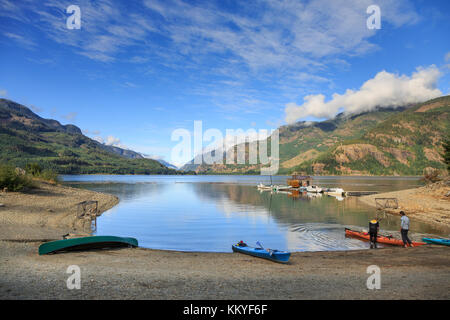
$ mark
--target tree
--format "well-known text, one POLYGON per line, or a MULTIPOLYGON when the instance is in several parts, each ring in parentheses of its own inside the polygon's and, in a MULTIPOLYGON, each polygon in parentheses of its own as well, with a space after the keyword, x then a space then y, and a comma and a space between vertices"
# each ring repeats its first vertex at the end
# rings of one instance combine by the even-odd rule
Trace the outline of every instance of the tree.
POLYGON ((444 158, 444 162, 445 162, 447 166, 447 170, 450 171, 450 138, 448 138, 444 143, 443 148, 444 146, 444 152, 443 156, 444 158))
POLYGON ((28 174, 30 174, 34 176, 38 176, 41 173, 42 169, 39 165, 40 164, 34 163, 30 163, 26 165, 25 170, 28 174))

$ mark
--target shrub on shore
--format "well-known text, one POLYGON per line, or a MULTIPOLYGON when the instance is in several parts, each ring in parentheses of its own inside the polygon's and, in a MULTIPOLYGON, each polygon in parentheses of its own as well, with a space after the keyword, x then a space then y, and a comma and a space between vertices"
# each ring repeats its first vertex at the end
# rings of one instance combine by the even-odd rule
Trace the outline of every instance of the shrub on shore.
POLYGON ((10 191, 20 191, 26 188, 30 188, 34 186, 31 178, 27 174, 23 174, 20 170, 16 170, 14 167, 7 165, 0 164, 0 188, 2 189, 6 188, 10 191))
POLYGON ((40 165, 36 163, 28 163, 25 168, 26 172, 34 178, 43 180, 55 183, 59 182, 58 178, 58 174, 54 171, 50 169, 42 169, 40 165))
POLYGON ((38 176, 38 178, 55 183, 57 183, 59 182, 59 178, 57 173, 49 169, 44 169, 38 176))

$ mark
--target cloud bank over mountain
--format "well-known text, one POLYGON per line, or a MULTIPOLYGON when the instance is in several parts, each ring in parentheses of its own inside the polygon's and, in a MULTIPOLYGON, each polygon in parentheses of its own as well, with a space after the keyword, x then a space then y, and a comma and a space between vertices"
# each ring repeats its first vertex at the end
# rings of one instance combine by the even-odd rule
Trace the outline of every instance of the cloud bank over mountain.
POLYGON ((397 107, 403 106, 414 103, 418 103, 441 96, 442 92, 437 88, 437 84, 442 72, 434 65, 425 68, 419 67, 411 76, 403 75, 382 71, 375 75, 375 77, 366 81, 358 90, 347 89, 344 94, 333 93, 331 100, 325 102, 325 96, 321 94, 305 96, 303 105, 298 105, 294 102, 287 104, 285 110, 286 115, 285 120, 289 124, 308 117, 333 119, 338 113, 343 112, 346 114, 355 114, 370 111, 376 108, 397 107))
POLYGON ((130 148, 124 145, 123 145, 120 139, 110 135, 105 139, 100 136, 97 136, 93 137, 93 139, 105 145, 110 146, 121 148, 127 150, 130 148))

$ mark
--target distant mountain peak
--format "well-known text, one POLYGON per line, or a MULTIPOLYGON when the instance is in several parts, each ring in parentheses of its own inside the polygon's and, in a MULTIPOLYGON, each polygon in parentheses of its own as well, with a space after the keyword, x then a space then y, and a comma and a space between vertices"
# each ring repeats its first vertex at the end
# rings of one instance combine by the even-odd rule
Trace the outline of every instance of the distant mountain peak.
POLYGON ((56 120, 50 119, 45 119, 36 114, 28 108, 11 100, 4 99, 0 99, 0 120, 2 124, 6 124, 27 127, 32 130, 39 131, 50 131, 63 132, 73 134, 82 134, 82 131, 76 126, 71 124, 63 125, 56 120))

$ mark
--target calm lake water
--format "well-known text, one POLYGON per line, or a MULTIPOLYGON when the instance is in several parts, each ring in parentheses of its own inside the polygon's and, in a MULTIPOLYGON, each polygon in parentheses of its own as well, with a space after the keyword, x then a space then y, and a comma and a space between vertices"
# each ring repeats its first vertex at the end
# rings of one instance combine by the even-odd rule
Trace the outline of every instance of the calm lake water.
MULTIPOLYGON (((232 244, 242 240, 253 246, 259 240, 265 247, 294 251, 350 250, 370 247, 368 243, 355 239, 345 238, 344 227, 367 228, 368 221, 376 215, 376 209, 361 204, 354 196, 341 201, 329 196, 313 197, 303 194, 274 193, 257 190, 256 183, 270 183, 270 177, 254 176, 149 176, 81 175, 79 176, 63 176, 64 183, 71 186, 113 194, 120 198, 120 204, 101 215, 97 220, 96 234, 103 235, 132 236, 138 239, 140 246, 149 248, 188 251, 201 251, 230 252, 232 244)), ((341 187, 347 191, 391 191, 416 187, 422 185, 418 178, 376 177, 315 177, 315 184, 328 187, 341 187)), ((414 236, 425 234, 439 234, 439 230, 412 220, 411 229, 414 236)), ((399 217, 387 216, 381 223, 381 229, 387 233, 400 230, 399 217)), ((286 177, 273 177, 274 184, 286 184, 286 177)))

